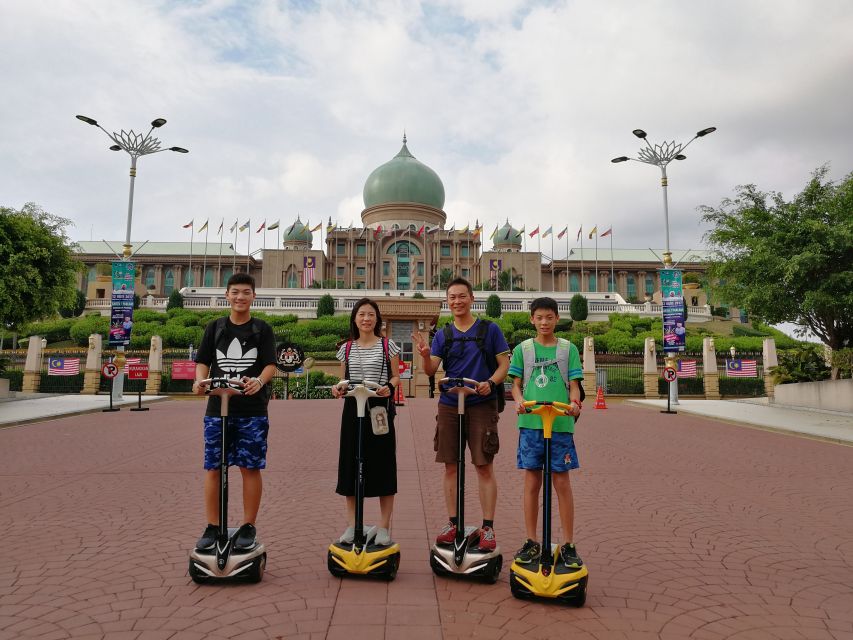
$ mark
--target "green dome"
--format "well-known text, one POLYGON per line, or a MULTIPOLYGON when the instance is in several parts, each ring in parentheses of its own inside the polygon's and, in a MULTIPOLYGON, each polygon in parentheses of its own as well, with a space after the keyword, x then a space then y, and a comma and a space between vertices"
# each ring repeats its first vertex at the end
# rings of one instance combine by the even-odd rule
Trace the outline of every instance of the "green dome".
POLYGON ((443 208, 445 200, 445 192, 441 180, 433 170, 419 161, 408 151, 405 134, 402 148, 398 154, 388 162, 375 169, 368 177, 364 186, 363 193, 365 208, 392 202, 409 202, 423 204, 439 209, 443 208))
POLYGON ((283 242, 301 242, 312 243, 313 237, 311 232, 308 227, 297 217, 297 221, 292 225, 286 229, 283 238, 283 242))
POLYGON ((519 230, 513 228, 507 220, 504 226, 500 227, 495 234, 494 245, 504 245, 520 246, 522 243, 522 238, 520 237, 519 230))

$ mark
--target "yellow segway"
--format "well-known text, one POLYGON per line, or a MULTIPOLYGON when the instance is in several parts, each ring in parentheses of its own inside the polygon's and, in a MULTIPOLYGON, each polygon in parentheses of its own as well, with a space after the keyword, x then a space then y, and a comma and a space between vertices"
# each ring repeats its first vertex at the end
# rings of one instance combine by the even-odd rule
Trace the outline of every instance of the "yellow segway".
POLYGON ((588 571, 585 565, 578 567, 567 567, 559 561, 559 545, 551 544, 551 441, 553 420, 559 415, 570 415, 570 406, 561 402, 541 401, 525 401, 523 405, 528 413, 540 415, 543 425, 544 449, 543 508, 543 529, 542 552, 538 561, 528 562, 521 562, 517 559, 512 562, 509 581, 512 594, 518 598, 544 598, 558 601, 564 604, 579 607, 585 605, 588 571))
POLYGON ((327 565, 331 574, 337 577, 348 575, 374 576, 389 581, 395 578, 400 562, 400 545, 393 541, 386 545, 380 545, 375 542, 376 527, 369 527, 366 533, 363 521, 364 477, 363 433, 367 401, 368 397, 377 397, 376 389, 381 388, 380 385, 367 381, 354 381, 342 380, 337 385, 349 388, 345 396, 355 398, 358 420, 356 458, 356 496, 354 537, 351 543, 336 541, 329 546, 327 565))

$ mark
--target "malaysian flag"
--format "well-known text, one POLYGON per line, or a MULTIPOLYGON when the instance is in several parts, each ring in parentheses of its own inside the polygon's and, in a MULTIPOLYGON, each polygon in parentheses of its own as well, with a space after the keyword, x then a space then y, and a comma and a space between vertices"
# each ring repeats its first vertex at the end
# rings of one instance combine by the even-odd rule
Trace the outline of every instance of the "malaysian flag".
POLYGON ((80 373, 80 358, 70 358, 50 357, 48 360, 48 375, 68 376, 72 375, 76 375, 80 373))
POLYGON ((124 374, 127 375, 129 370, 129 365, 133 365, 142 364, 142 360, 139 356, 134 358, 126 358, 124 369, 124 374))
POLYGON ((313 256, 305 256, 303 262, 303 288, 308 288, 314 283, 314 275, 316 263, 316 258, 313 256))
POLYGON ((757 364, 756 360, 748 360, 736 359, 730 360, 726 359, 726 372, 728 377, 757 377, 757 364))
POLYGON ((677 378, 693 378, 697 377, 697 361, 693 360, 679 360, 677 363, 677 378))

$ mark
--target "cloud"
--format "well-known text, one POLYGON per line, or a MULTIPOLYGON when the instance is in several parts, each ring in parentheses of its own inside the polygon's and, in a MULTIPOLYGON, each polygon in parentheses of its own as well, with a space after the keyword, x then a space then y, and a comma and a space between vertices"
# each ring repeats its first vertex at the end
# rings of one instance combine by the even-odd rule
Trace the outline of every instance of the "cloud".
POLYGON ((659 169, 634 163, 611 165, 614 155, 636 155, 642 144, 630 131, 642 126, 653 142, 686 141, 702 126, 718 126, 719 132, 690 144, 687 160, 669 167, 670 228, 673 247, 701 247, 702 226, 696 206, 717 203, 738 184, 752 182, 790 197, 802 188, 813 168, 830 161, 835 179, 853 169, 853 152, 844 135, 853 106, 853 49, 846 44, 853 29, 853 8, 847 2, 721 2, 717 3, 529 2, 510 0, 252 3, 218 0, 173 3, 83 0, 6 3, 0 31, 7 52, 0 65, 8 90, 0 107, 0 189, 5 207, 32 201, 77 222, 77 237, 124 237, 129 157, 105 150, 110 142, 101 132, 72 118, 77 112, 95 117, 111 131, 125 127, 144 132, 153 117, 166 117, 169 124, 156 132, 165 144, 190 148, 189 156, 166 153, 139 159, 133 226, 135 239, 169 239, 180 232, 174 221, 195 217, 281 219, 283 228, 297 216, 358 222, 363 184, 370 172, 396 154, 405 128, 412 153, 438 173, 446 187, 448 224, 522 222, 549 226, 613 224, 616 245, 627 247, 663 246, 663 220, 659 169))

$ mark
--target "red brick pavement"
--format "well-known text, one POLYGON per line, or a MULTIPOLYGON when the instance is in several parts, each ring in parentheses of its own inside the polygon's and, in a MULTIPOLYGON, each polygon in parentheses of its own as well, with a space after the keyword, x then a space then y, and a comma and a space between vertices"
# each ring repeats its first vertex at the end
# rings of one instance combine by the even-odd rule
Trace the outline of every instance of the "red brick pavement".
MULTIPOLYGON (((187 551, 203 527, 200 485, 200 402, 159 403, 146 413, 94 414, 0 430, 0 524, 5 540, 0 557, 0 639, 11 638, 407 638, 678 638, 715 639, 853 638, 853 448, 734 426, 688 415, 664 416, 652 410, 612 403, 607 411, 586 411, 577 434, 582 470, 573 475, 577 513, 578 546, 591 571, 587 606, 579 610, 515 600, 509 593, 506 568, 496 586, 434 578, 428 567, 428 545, 446 516, 440 488, 441 468, 432 461, 433 404, 411 399, 398 417, 399 489, 392 535, 402 546, 402 566, 393 583, 333 578, 326 571, 325 548, 343 527, 343 500, 334 494, 339 406, 330 401, 279 401, 270 405, 273 425, 259 530, 271 556, 261 585, 196 586, 186 577, 187 551)), ((503 449, 496 462, 500 491, 495 529, 507 563, 523 538, 519 471, 514 469, 516 435, 510 406, 502 421, 503 449)), ((469 471, 468 514, 479 518, 475 474, 469 471)), ((239 474, 234 473, 232 513, 239 514, 239 474)), ((377 516, 376 500, 369 500, 368 521, 377 516)))

